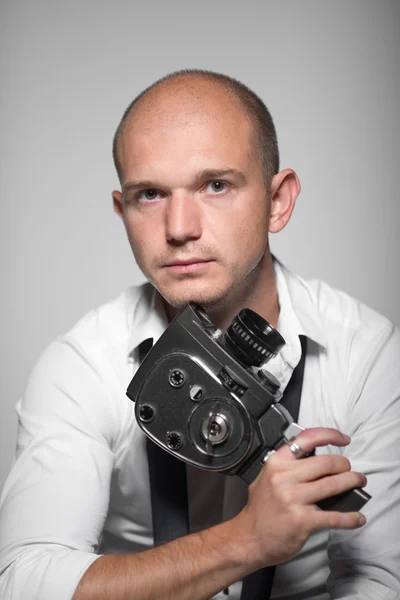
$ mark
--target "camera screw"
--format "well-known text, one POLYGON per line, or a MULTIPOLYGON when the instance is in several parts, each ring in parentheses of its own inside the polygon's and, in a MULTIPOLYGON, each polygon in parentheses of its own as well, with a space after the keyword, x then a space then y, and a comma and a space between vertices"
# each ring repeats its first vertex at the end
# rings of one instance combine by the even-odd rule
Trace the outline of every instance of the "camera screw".
POLYGON ((201 400, 203 396, 203 389, 198 385, 193 385, 190 390, 190 397, 192 401, 197 402, 201 400))
POLYGON ((178 450, 182 445, 182 438, 180 434, 176 432, 168 432, 167 435, 167 446, 172 450, 178 450))
POLYGON ((145 423, 148 423, 152 421, 155 415, 155 412, 153 408, 149 405, 144 404, 140 407, 139 412, 139 420, 145 423))
POLYGON ((179 369, 175 369, 170 372, 169 377, 169 381, 170 385, 177 388, 181 387, 184 383, 185 381, 185 377, 184 373, 180 370, 179 369))
POLYGON ((228 438, 229 434, 228 422, 226 416, 220 413, 211 413, 203 422, 201 432, 203 437, 205 441, 215 445, 219 444, 223 442, 228 438))

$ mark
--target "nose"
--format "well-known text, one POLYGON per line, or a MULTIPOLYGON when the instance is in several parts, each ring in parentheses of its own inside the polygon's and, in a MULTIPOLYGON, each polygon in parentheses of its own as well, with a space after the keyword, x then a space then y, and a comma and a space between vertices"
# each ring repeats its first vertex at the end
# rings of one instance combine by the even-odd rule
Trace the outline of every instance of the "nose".
POLYGON ((168 242, 172 243, 183 244, 189 241, 200 238, 202 232, 201 227, 200 209, 195 199, 189 194, 179 192, 172 194, 168 201, 166 213, 166 237, 168 242))

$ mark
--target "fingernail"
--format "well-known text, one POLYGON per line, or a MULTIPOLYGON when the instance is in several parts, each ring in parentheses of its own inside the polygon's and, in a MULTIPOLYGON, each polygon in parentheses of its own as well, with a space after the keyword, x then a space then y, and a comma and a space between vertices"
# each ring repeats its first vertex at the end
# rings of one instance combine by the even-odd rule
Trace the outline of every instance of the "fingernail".
POLYGON ((366 524, 366 518, 363 514, 359 513, 358 512, 359 521, 358 519, 358 524, 360 527, 366 524))
POLYGON ((342 434, 346 441, 349 443, 351 442, 351 438, 347 435, 346 434, 342 434))

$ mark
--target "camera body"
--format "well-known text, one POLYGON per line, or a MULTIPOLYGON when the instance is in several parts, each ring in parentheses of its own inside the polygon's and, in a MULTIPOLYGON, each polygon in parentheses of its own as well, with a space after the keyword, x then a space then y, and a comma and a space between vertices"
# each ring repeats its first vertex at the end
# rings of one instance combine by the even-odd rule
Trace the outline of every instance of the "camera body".
MULTIPOLYGON (((205 311, 194 305, 189 305, 175 318, 142 362, 127 390, 128 397, 135 402, 135 416, 140 427, 151 440, 179 459, 200 468, 239 476, 250 484, 257 477, 268 455, 303 430, 292 418, 287 410, 278 404, 281 394, 277 379, 262 367, 284 344, 283 337, 266 321, 249 309, 244 309, 235 318, 225 334, 216 329, 205 311)), ((354 490, 321 502, 320 507, 339 510, 358 510, 370 497, 361 490, 354 490)))

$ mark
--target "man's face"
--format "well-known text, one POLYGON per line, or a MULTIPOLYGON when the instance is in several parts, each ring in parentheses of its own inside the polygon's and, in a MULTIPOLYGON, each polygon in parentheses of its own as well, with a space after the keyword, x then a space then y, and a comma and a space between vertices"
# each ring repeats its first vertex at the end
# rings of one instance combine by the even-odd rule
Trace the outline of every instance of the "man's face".
POLYGON ((128 126, 121 141, 121 161, 124 175, 123 198, 123 217, 132 249, 139 267, 170 305, 180 308, 192 301, 207 307, 214 305, 247 286, 262 269, 262 260, 267 248, 268 208, 264 179, 260 164, 255 155, 251 127, 245 116, 227 98, 210 96, 205 102, 179 102, 179 98, 165 99, 158 110, 141 111, 128 126))

